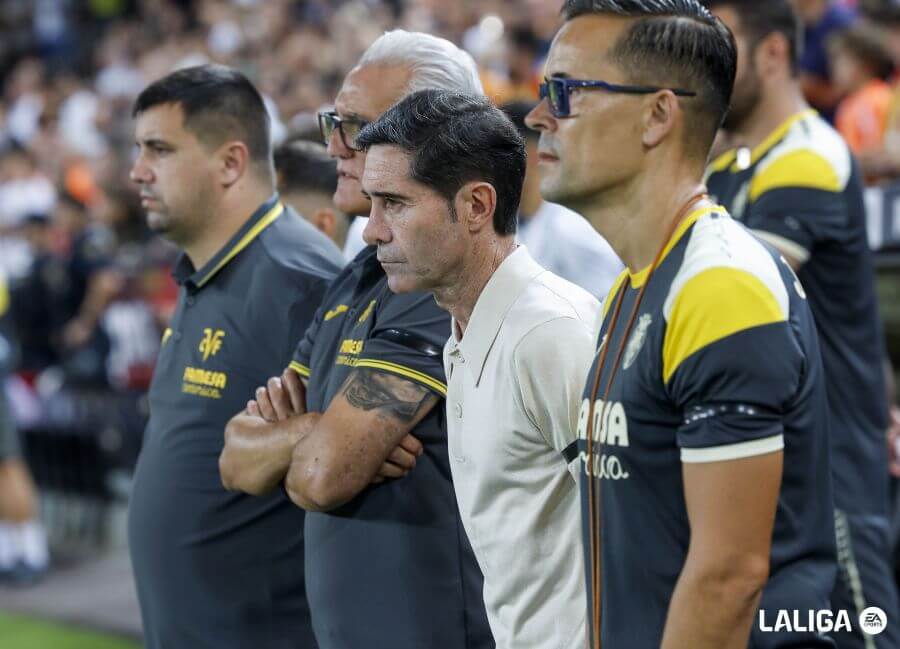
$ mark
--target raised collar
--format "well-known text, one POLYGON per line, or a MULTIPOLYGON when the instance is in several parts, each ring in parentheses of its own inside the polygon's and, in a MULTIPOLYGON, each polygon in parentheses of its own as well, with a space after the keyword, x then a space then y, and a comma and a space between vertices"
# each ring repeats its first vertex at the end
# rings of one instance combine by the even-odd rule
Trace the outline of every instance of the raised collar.
POLYGON ((223 248, 199 270, 195 270, 192 263, 185 253, 181 254, 176 262, 173 272, 174 277, 178 283, 187 285, 193 289, 200 289, 206 284, 239 253, 245 248, 267 227, 283 213, 285 207, 277 200, 279 195, 275 194, 258 208, 247 220, 223 248))
POLYGON ((530 255, 524 246, 520 246, 503 261, 490 278, 478 298, 462 340, 457 339, 457 325, 454 319, 452 323, 449 350, 451 354, 457 353, 461 355, 477 386, 490 350, 511 307, 533 279, 545 271, 530 255))

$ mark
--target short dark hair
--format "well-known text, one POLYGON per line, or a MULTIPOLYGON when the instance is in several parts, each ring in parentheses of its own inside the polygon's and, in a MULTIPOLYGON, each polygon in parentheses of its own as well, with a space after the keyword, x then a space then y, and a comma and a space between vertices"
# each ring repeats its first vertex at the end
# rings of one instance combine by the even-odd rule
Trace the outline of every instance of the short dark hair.
POLYGON ((637 19, 610 49, 611 59, 622 68, 634 83, 667 87, 678 86, 694 91, 697 95, 684 101, 687 117, 692 123, 686 129, 688 146, 705 158, 729 106, 736 70, 737 53, 733 36, 724 24, 697 0, 566 0, 561 11, 567 22, 583 15, 598 14, 637 19))
POLYGON ((271 167, 270 120, 261 95, 244 74, 225 66, 208 64, 178 70, 154 82, 142 91, 135 101, 132 113, 133 118, 156 105, 177 104, 183 111, 185 128, 191 131, 207 146, 217 146, 231 138, 238 138, 247 146, 252 161, 271 167))
POLYGON ((788 0, 707 0, 706 4, 711 9, 718 7, 729 7, 737 14, 741 29, 748 38, 751 52, 755 51, 758 44, 772 33, 779 33, 788 41, 791 72, 796 75, 799 69, 799 60, 803 47, 803 25, 788 0))
POLYGON ((357 138, 358 145, 365 150, 377 145, 396 145, 411 155, 410 174, 415 181, 433 189, 446 199, 452 210, 455 196, 465 183, 478 180, 490 183, 497 191, 497 205, 493 220, 494 229, 500 235, 510 235, 516 232, 517 216, 526 167, 526 155, 523 139, 508 118, 485 97, 443 90, 429 89, 410 94, 372 123, 366 126, 357 138))
POLYGON ((327 154, 326 147, 320 143, 297 139, 285 143, 276 149, 273 157, 278 178, 278 189, 283 192, 304 191, 333 195, 336 190, 338 181, 336 161, 327 154))

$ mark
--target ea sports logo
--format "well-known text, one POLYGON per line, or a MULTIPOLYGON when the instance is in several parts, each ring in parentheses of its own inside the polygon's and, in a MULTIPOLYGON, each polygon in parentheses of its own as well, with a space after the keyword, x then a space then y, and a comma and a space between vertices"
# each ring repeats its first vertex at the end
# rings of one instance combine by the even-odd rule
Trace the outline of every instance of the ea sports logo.
POLYGON ((882 633, 885 629, 887 625, 887 616, 883 610, 875 606, 871 606, 863 610, 859 616, 859 624, 862 631, 869 635, 876 635, 882 633))

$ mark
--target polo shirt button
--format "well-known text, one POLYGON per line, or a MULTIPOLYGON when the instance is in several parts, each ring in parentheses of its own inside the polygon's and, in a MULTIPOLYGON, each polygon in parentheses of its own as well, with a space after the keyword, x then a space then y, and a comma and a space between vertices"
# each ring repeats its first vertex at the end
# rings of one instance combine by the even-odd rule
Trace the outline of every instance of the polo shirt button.
POLYGON ((179 331, 177 331, 173 333, 173 338, 177 341, 181 339, 182 337, 182 333, 179 331))
POLYGON ((195 304, 196 300, 193 296, 190 296, 186 298, 186 302, 187 306, 192 306, 195 304))
POLYGON ((454 408, 455 412, 457 418, 462 418, 462 413, 463 415, 461 404, 457 403, 456 403, 454 408))

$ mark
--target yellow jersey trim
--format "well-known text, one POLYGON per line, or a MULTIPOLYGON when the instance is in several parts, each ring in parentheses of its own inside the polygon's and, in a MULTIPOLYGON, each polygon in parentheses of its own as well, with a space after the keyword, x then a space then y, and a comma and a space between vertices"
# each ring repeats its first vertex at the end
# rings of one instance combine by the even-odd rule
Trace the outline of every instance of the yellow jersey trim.
POLYGON ((380 370, 399 375, 422 384, 445 397, 447 392, 446 385, 430 376, 407 367, 386 361, 371 359, 360 359, 355 363, 355 367, 366 367, 380 370))
POLYGON ((289 365, 289 369, 291 369, 301 376, 301 377, 308 378, 310 377, 310 369, 306 366, 296 361, 292 361, 289 365))
POLYGON ((708 165, 706 174, 720 172, 726 170, 735 162, 738 150, 737 148, 731 149, 720 155, 708 165))
POLYGON ((761 158, 782 139, 790 129, 799 121, 818 114, 815 109, 809 108, 795 114, 788 118, 769 135, 758 145, 752 150, 750 162, 751 166, 761 158))
MULTIPOLYGON (((698 209, 690 213, 677 227, 674 233, 669 241, 666 245, 660 257, 660 264, 684 235, 688 229, 692 226, 702 217, 713 212, 720 212, 726 214, 723 207, 716 205, 717 206, 706 207, 698 209)), ((628 270, 631 288, 640 288, 645 283, 650 272, 651 264, 636 272, 632 273, 628 270)))
POLYGON ((167 327, 164 331, 162 337, 160 345, 163 346, 171 336, 173 332, 171 328, 167 327))
MULTIPOLYGON (((752 150, 749 165, 752 166, 781 140, 795 123, 813 115, 817 115, 817 110, 810 108, 793 115, 783 122, 759 144, 752 150)), ((721 154, 707 166, 707 175, 724 171, 728 169, 733 173, 741 171, 737 164, 737 156, 738 148, 733 148, 721 154)))
POLYGON ((624 269, 619 275, 614 282, 602 305, 601 322, 606 316, 613 303, 618 292, 625 280, 630 275, 627 269, 624 269))
POLYGON ((754 175, 749 187, 748 195, 751 203, 770 190, 787 187, 816 189, 836 193, 842 190, 841 180, 833 166, 819 153, 810 149, 796 149, 781 156, 754 175))
POLYGON ((280 216, 284 210, 282 203, 277 203, 239 240, 219 263, 197 283, 197 287, 202 287, 233 258, 242 250, 248 246, 260 233, 280 216))
POLYGON ((757 276, 747 271, 731 267, 713 267, 699 273, 688 280, 674 300, 663 344, 663 379, 666 384, 678 368, 689 356, 715 342, 744 330, 773 323, 785 321, 787 317, 771 289, 757 276))

